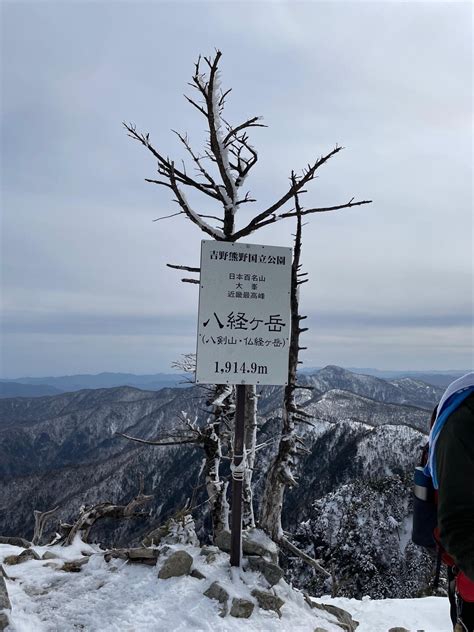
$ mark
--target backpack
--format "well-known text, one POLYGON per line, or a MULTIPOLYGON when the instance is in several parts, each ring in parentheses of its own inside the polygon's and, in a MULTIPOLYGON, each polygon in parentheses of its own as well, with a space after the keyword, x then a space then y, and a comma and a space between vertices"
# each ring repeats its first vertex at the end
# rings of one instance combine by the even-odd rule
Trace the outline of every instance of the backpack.
POLYGON ((472 373, 456 381, 448 387, 439 404, 433 411, 430 422, 430 439, 423 448, 419 464, 414 470, 413 504, 412 541, 416 544, 437 553, 437 563, 433 588, 438 586, 441 562, 448 566, 456 581, 456 591, 463 601, 474 602, 474 582, 455 566, 455 562, 443 548, 440 542, 437 522, 438 494, 432 474, 436 477, 434 454, 436 444, 441 428, 435 427, 437 421, 444 415, 446 419, 462 402, 473 391, 472 382, 473 375, 472 373), (465 378, 470 378, 467 386, 465 378), (462 388, 457 388, 460 384, 462 388))
MULTIPOLYGON (((413 543, 433 551, 437 549, 437 543, 434 536, 435 529, 437 528, 437 491, 435 490, 431 476, 424 471, 429 459, 429 441, 423 446, 421 457, 419 463, 414 472, 413 491, 413 506, 412 539, 413 543)), ((430 431, 436 419, 437 407, 435 407, 430 420, 430 431)))

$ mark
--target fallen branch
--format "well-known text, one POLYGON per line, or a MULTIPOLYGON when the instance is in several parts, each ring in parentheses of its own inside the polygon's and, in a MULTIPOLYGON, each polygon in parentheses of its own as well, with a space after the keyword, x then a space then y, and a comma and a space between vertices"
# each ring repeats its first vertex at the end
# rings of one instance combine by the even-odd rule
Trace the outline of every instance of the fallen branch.
POLYGON ((318 561, 312 558, 304 552, 289 541, 286 537, 282 537, 277 543, 304 561, 313 568, 322 574, 327 577, 331 577, 331 573, 329 572, 320 565, 318 561))
POLYGON ((143 495, 144 481, 141 475, 139 493, 126 505, 119 505, 108 502, 100 503, 91 507, 83 509, 79 517, 70 530, 62 544, 70 546, 78 534, 84 542, 88 542, 90 531, 94 524, 99 520, 104 518, 129 519, 136 517, 145 517, 147 514, 143 512, 137 513, 136 509, 140 506, 152 500, 153 495, 143 495))

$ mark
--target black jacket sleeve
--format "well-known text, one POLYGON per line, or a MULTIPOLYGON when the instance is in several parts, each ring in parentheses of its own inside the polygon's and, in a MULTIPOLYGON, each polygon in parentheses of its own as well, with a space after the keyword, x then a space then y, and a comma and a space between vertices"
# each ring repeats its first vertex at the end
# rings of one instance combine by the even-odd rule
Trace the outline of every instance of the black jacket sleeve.
POLYGON ((438 523, 441 543, 449 555, 455 560, 456 565, 474 582, 474 394, 471 394, 463 403, 448 419, 439 437, 436 448, 436 463, 439 485, 438 508, 438 523))

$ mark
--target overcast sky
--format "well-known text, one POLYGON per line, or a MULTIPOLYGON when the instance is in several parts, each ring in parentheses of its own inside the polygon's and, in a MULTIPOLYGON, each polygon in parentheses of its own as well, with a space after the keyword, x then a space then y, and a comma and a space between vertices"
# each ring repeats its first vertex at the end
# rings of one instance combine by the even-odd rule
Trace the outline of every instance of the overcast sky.
MULTIPOLYGON (((343 203, 352 197, 374 200, 372 205, 311 217, 304 229, 303 262, 311 281, 302 287, 303 312, 309 315, 304 359, 306 366, 340 365, 389 369, 470 369, 473 365, 472 93, 472 5, 467 2, 117 2, 2 2, 2 377, 38 376, 107 371, 145 373, 169 371, 172 360, 195 349, 198 286, 179 283, 180 274, 165 267, 166 262, 198 266, 201 232, 182 216, 154 223, 153 219, 176 211, 168 190, 143 182, 156 174, 152 156, 125 135, 121 121, 134 121, 164 153, 180 159, 184 156, 171 129, 187 131, 197 149, 204 139, 203 118, 183 99, 197 56, 221 49, 223 87, 232 87, 227 114, 235 122, 261 114, 269 128, 253 130, 252 139, 260 158, 247 182, 260 210, 286 190, 291 169, 299 170, 338 143, 346 147, 322 169, 301 202, 307 207, 343 203)), ((252 242, 291 246, 292 219, 259 232, 252 242)), ((243 226, 252 210, 248 207, 236 221, 243 226)))

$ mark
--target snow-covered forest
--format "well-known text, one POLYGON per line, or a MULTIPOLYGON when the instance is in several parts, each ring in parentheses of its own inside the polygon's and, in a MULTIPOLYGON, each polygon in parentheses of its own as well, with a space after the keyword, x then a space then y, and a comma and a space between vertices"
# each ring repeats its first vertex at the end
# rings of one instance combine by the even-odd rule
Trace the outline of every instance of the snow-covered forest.
MULTIPOLYGON (((226 584, 235 596, 249 595, 259 581, 268 591, 268 582, 258 569, 249 575, 256 584, 247 589, 228 574, 228 554, 213 546, 203 468, 203 450, 195 444, 151 445, 127 441, 122 435, 135 435, 147 440, 181 435, 194 410, 203 408, 195 425, 206 424, 205 391, 197 386, 148 392, 126 386, 36 398, 0 398, 2 470, 0 534, 34 540, 34 510, 47 511, 59 505, 59 510, 45 521, 41 541, 31 548, 46 560, 27 558, 10 565, 29 543, 0 544, 15 629, 27 632, 27 621, 47 631, 50 617, 58 627, 65 617, 92 630, 107 609, 111 627, 142 620, 143 630, 152 630, 156 620, 185 629, 211 629, 220 610, 200 598, 214 580, 226 584), (84 504, 91 506, 108 501, 124 507, 137 495, 141 475, 147 500, 136 519, 124 520, 118 516, 97 520, 88 535, 89 545, 78 540, 67 546, 46 546, 62 524, 74 524, 84 504), (127 557, 126 549, 139 550, 150 531, 186 515, 193 520, 195 535, 183 537, 179 528, 151 548, 153 569, 140 566, 145 560, 127 557), (186 548, 196 569, 206 575, 206 584, 190 576, 185 587, 176 579, 157 582, 156 571, 173 550, 186 548), (138 582, 142 595, 127 614, 109 609, 107 592, 127 591, 128 582, 138 582), (196 602, 193 609, 168 607, 186 597, 196 602), (95 594, 93 609, 84 605, 91 586, 102 586, 95 594), (77 573, 70 575, 61 569, 65 561, 75 561, 77 573), (175 619, 177 609, 188 612, 181 622, 175 619), (206 628, 196 622, 206 616, 206 628), (205 561, 196 545, 204 547, 205 561), (58 605, 66 599, 69 605, 63 609, 58 605), (169 594, 166 582, 175 582, 169 594)), ((266 611, 248 621, 248 629, 287 629, 293 617, 301 621, 301 630, 330 629, 304 601, 305 593, 351 612, 367 632, 386 630, 396 625, 440 632, 443 628, 419 623, 422 618, 447 614, 445 597, 427 597, 434 567, 430 556, 410 543, 411 472, 426 437, 427 416, 441 389, 409 378, 388 381, 330 366, 316 372, 300 375, 301 382, 315 388, 302 391, 299 405, 309 415, 303 436, 308 451, 300 456, 295 472, 299 484, 288 493, 282 515, 282 525, 291 542, 330 573, 328 577, 289 551, 280 551, 277 595, 285 601, 280 617, 266 611), (379 599, 403 599, 407 602, 388 601, 382 608, 379 599), (419 606, 409 600, 418 597, 419 606)), ((257 415, 258 439, 254 478, 254 504, 258 516, 266 472, 277 448, 273 429, 281 423, 281 387, 261 387, 257 415)), ((227 481, 228 464, 221 476, 227 481)), ((216 543, 226 549, 221 538, 216 543)))

